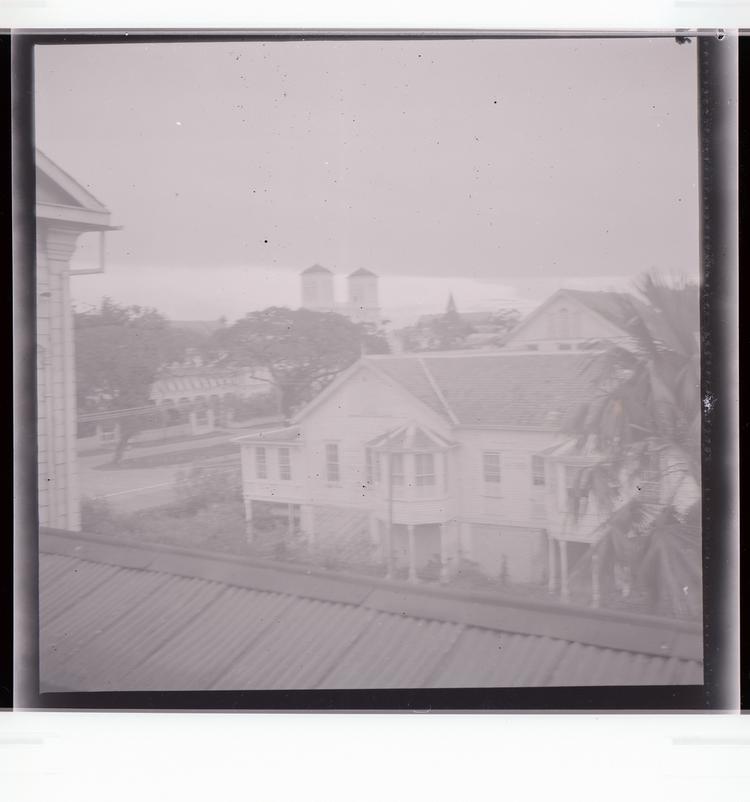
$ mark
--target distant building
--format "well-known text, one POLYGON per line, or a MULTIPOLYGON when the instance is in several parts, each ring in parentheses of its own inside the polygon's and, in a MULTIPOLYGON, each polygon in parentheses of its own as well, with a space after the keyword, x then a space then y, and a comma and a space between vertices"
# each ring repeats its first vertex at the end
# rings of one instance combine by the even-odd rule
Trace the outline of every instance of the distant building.
POLYGON ((626 293, 561 289, 555 293, 521 321, 508 336, 503 347, 507 349, 551 352, 590 348, 593 343, 605 341, 624 344, 628 342, 627 317, 634 303, 648 317, 648 309, 633 296, 626 293))
POLYGON ((231 419, 232 404, 240 400, 260 396, 266 396, 275 392, 268 369, 234 368, 230 369, 205 366, 181 366, 164 370, 151 387, 150 400, 162 409, 189 412, 190 434, 201 434, 212 431, 219 422, 218 417, 222 404, 231 419))
POLYGON ((39 514, 40 525, 75 530, 80 529, 80 512, 76 458, 76 439, 77 433, 73 317, 70 295, 70 277, 79 273, 103 272, 101 268, 73 272, 69 266, 80 235, 87 232, 105 232, 114 228, 110 224, 110 212, 79 183, 41 152, 36 152, 36 260, 37 322, 37 410, 38 444, 39 514))
POLYGON ((335 301, 334 275, 330 270, 318 264, 316 264, 301 272, 301 286, 302 308, 320 312, 334 312, 346 316, 354 322, 378 325, 381 321, 378 292, 378 275, 362 267, 347 276, 348 294, 346 302, 335 301))
POLYGON ((501 309, 486 311, 460 312, 452 294, 450 293, 445 312, 438 314, 428 314, 420 316, 415 325, 406 327, 394 333, 400 342, 403 350, 412 351, 436 350, 442 347, 476 350, 496 350, 501 347, 518 317, 518 311, 511 309, 501 309), (446 338, 455 341, 449 346, 442 346, 440 342, 446 338))

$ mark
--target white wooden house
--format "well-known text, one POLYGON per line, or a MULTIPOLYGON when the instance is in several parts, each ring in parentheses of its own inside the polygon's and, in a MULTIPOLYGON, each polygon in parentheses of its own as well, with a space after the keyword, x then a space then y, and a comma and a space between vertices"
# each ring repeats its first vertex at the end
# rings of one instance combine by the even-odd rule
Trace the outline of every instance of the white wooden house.
POLYGON ((547 583, 566 592, 569 553, 589 544, 602 518, 593 505, 574 522, 568 497, 571 472, 580 462, 578 455, 557 453, 571 439, 560 430, 566 418, 592 391, 580 375, 588 354, 454 352, 396 356, 365 356, 340 376, 292 420, 289 426, 241 438, 243 486, 247 520, 252 522, 256 501, 281 504, 312 542, 332 537, 331 529, 321 525, 330 509, 348 513, 353 526, 367 527, 391 576, 400 569, 415 581, 435 568, 444 580, 469 559, 484 573, 521 583, 547 583))

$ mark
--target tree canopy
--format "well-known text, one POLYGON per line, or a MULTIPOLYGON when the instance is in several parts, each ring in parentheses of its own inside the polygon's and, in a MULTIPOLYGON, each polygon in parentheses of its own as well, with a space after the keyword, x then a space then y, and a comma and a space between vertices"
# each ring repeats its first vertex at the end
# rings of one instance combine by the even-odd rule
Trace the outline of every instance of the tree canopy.
POLYGON ((701 432, 699 294, 697 285, 686 283, 670 284, 654 276, 645 276, 637 286, 643 300, 624 294, 620 300, 629 342, 616 345, 601 342, 587 369, 600 389, 571 422, 571 431, 577 435, 579 450, 593 450, 601 459, 580 474, 576 497, 592 494, 609 516, 589 557, 596 556, 610 579, 618 568, 625 571, 655 611, 680 615, 697 615, 701 596, 700 485, 701 432), (654 479, 660 488, 658 503, 645 492, 654 479))
MULTIPOLYGON (((198 344, 197 336, 171 328, 167 319, 155 310, 138 306, 122 306, 105 297, 98 308, 74 314, 77 404, 79 412, 128 410, 149 404, 151 387, 159 371, 165 364, 182 359, 189 348, 198 344)), ((122 416, 120 420, 121 437, 114 459, 119 459, 129 439, 139 428, 137 417, 122 416)))
POLYGON ((215 333, 211 345, 218 359, 228 364, 267 369, 272 382, 280 393, 282 407, 286 415, 297 409, 319 392, 340 372, 351 365, 364 353, 387 353, 389 349, 384 336, 375 329, 362 324, 358 324, 337 313, 278 307, 271 307, 266 309, 249 313, 232 325, 215 333))

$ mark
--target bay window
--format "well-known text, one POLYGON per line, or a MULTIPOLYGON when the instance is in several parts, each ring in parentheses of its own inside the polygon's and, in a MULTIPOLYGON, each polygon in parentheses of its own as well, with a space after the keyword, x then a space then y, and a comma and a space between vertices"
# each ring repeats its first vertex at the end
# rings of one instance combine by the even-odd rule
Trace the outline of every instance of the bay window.
POLYGON ((417 453, 414 455, 415 465, 415 483, 417 495, 423 496, 431 494, 436 483, 435 464, 434 455, 431 453, 417 453))

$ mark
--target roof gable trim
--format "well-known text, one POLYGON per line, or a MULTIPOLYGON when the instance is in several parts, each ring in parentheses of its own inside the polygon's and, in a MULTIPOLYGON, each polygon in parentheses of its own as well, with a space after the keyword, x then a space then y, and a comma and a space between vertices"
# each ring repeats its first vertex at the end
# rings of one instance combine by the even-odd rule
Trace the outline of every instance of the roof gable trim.
POLYGON ((526 330, 531 324, 544 315, 552 304, 561 298, 565 298, 578 306, 578 308, 584 310, 606 324, 619 330, 623 336, 629 336, 627 332, 623 330, 619 324, 612 320, 604 316, 599 312, 575 296, 570 294, 564 287, 554 293, 518 324, 514 330, 509 333, 504 343, 505 347, 512 344, 517 338, 518 334, 526 330))
POLYGON ((109 214, 109 210, 92 194, 76 180, 55 163, 41 151, 36 150, 36 167, 41 172, 52 182, 58 186, 61 191, 72 198, 78 206, 88 211, 109 214))

